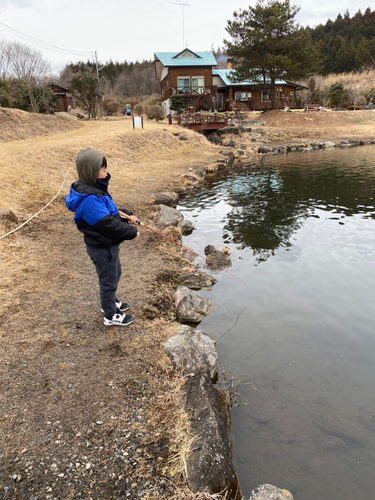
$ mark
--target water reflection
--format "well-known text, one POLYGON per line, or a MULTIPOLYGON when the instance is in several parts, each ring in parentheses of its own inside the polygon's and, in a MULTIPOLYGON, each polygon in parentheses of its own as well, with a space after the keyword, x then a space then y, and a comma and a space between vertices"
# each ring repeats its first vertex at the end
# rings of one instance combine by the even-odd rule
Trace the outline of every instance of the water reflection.
POLYGON ((290 490, 300 500, 332 499, 349 500, 369 500, 375 490, 374 466, 375 462, 375 378, 375 307, 373 299, 375 276, 375 218, 374 199, 375 187, 374 146, 352 150, 267 157, 261 164, 221 174, 184 199, 179 206, 186 218, 194 220, 197 230, 183 242, 200 253, 208 243, 231 248, 232 274, 241 277, 241 282, 222 272, 212 292, 198 292, 212 302, 212 312, 199 326, 218 341, 217 348, 222 369, 238 376, 238 399, 243 402, 232 410, 232 434, 235 466, 246 498, 257 483, 269 482, 290 490))
POLYGON ((208 181, 205 189, 196 195, 181 202, 185 210, 206 211, 224 200, 227 210, 223 223, 223 240, 225 244, 234 243, 238 249, 251 248, 258 262, 266 260, 278 247, 291 247, 291 236, 303 225, 306 218, 311 217, 320 218, 319 211, 325 211, 331 220, 339 220, 342 225, 345 218, 360 214, 365 218, 375 219, 374 197, 375 189, 375 176, 371 162, 363 161, 358 165, 351 165, 349 173, 346 162, 342 165, 340 161, 348 158, 348 151, 335 151, 336 157, 333 163, 331 155, 323 154, 298 155, 297 165, 288 164, 288 158, 282 156, 281 161, 284 168, 279 169, 280 159, 266 158, 257 166, 251 169, 215 177, 213 182, 208 181), (311 172, 311 155, 320 163, 311 172))

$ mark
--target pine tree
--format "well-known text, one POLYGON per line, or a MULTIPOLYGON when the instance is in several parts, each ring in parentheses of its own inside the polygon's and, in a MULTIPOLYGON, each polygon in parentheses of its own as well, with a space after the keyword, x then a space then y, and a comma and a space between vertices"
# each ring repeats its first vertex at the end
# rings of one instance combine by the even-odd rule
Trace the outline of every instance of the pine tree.
POLYGON ((277 109, 276 96, 276 80, 281 79, 297 79, 304 76, 309 72, 318 70, 322 58, 319 49, 312 44, 309 30, 300 29, 294 18, 300 9, 296 5, 291 5, 289 0, 258 0, 257 4, 253 7, 233 13, 234 19, 228 21, 226 29, 232 39, 231 41, 225 40, 228 55, 231 59, 234 70, 231 81, 238 82, 249 80, 270 89, 272 109, 277 109))

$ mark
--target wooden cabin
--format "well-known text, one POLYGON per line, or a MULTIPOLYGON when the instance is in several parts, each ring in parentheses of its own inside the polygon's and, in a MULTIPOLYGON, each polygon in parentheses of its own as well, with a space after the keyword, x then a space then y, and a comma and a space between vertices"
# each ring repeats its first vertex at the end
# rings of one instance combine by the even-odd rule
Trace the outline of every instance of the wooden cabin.
MULTIPOLYGON (((221 70, 213 69, 212 73, 213 83, 218 89, 218 111, 226 111, 236 107, 245 110, 265 110, 272 109, 271 103, 270 88, 264 88, 264 84, 248 81, 236 83, 231 82, 230 77, 233 70, 229 69, 221 70)), ((293 108, 297 107, 296 98, 296 92, 307 87, 287 80, 276 80, 276 85, 277 105, 279 109, 285 109, 286 107, 293 108)))
POLYGON ((181 52, 154 53, 155 62, 156 76, 161 83, 161 99, 163 108, 166 115, 170 114, 171 95, 181 95, 186 101, 186 108, 195 111, 199 109, 211 110, 216 100, 217 92, 217 88, 212 82, 212 68, 217 65, 214 55, 210 52, 194 52, 186 48, 181 52))
MULTIPOLYGON (((193 112, 200 110, 215 111, 228 111, 235 108, 251 110, 266 110, 271 109, 270 91, 261 84, 249 81, 234 83, 230 81, 231 67, 229 62, 227 69, 214 69, 217 64, 214 55, 210 52, 194 52, 186 48, 181 53, 154 53, 156 76, 161 83, 161 99, 165 115, 170 114, 171 96, 178 94, 185 98, 187 109, 193 112)), ((277 80, 276 84, 277 96, 277 104, 279 109, 296 107, 296 92, 307 87, 287 80, 277 80)))
POLYGON ((55 112, 68 112, 68 106, 73 107, 73 100, 72 96, 67 89, 54 82, 50 82, 49 85, 52 91, 56 97, 56 101, 55 112))

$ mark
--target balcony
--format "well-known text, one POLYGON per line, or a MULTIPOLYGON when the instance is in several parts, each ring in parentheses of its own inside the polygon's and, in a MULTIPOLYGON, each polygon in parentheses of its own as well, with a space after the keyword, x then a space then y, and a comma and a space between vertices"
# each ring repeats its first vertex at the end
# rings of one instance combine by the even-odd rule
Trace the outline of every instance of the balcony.
POLYGON ((171 87, 167 89, 167 93, 169 92, 168 98, 174 95, 180 95, 187 98, 196 98, 202 96, 212 97, 217 95, 217 86, 188 86, 186 87, 180 87, 182 88, 175 87, 171 87))

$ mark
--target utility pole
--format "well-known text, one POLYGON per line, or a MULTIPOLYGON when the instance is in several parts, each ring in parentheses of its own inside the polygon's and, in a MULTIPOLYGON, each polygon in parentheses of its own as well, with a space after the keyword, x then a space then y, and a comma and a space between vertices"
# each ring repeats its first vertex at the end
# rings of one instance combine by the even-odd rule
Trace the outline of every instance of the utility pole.
POLYGON ((182 38, 183 42, 182 47, 184 50, 185 46, 184 27, 184 8, 186 7, 190 7, 190 4, 186 4, 182 2, 169 2, 169 3, 178 5, 182 7, 182 38))
POLYGON ((97 51, 95 51, 96 67, 97 76, 98 84, 98 97, 99 103, 100 117, 102 117, 102 108, 101 104, 100 87, 99 73, 98 62, 97 55, 97 51))

